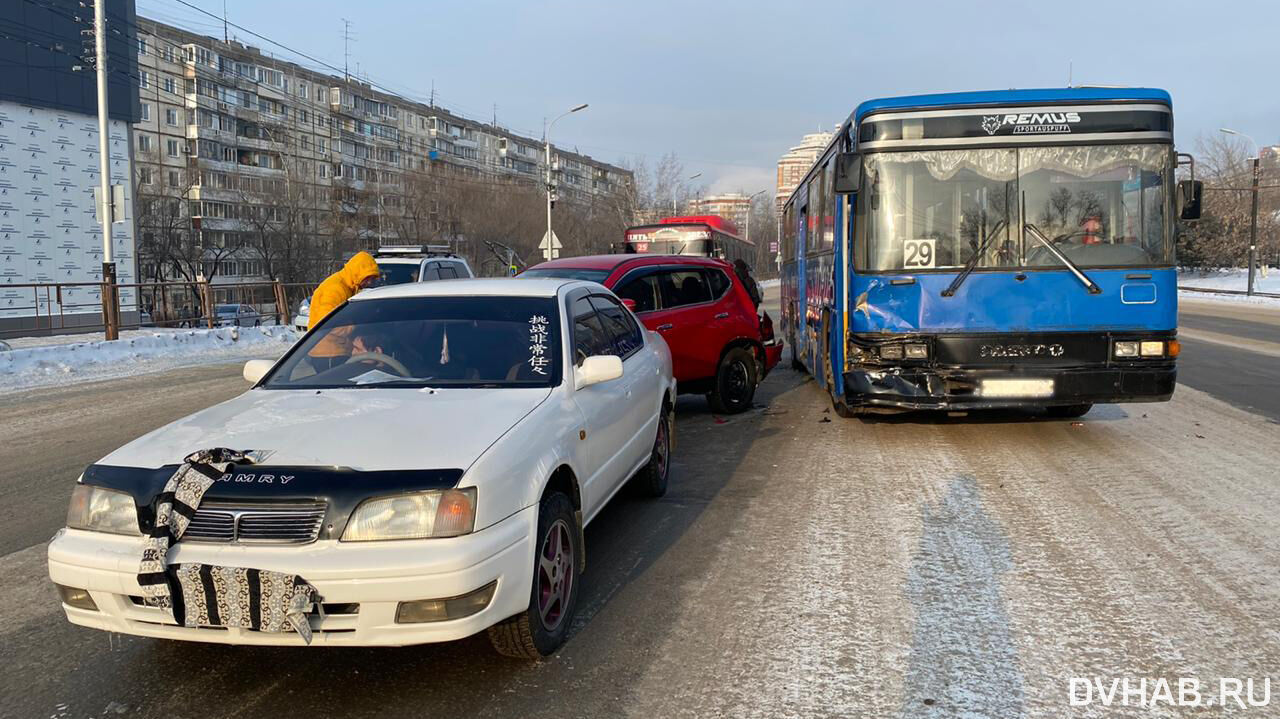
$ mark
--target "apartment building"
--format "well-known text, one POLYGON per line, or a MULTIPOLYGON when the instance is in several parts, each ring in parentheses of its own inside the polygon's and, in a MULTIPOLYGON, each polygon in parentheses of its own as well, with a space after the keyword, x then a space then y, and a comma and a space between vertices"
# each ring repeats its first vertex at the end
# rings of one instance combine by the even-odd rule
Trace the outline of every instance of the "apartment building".
POLYGON ((699 215, 718 215, 729 220, 740 228, 746 226, 747 218, 750 213, 751 203, 748 195, 741 193, 722 193, 698 198, 691 203, 692 214, 699 215))
POLYGON ((832 140, 833 134, 829 132, 819 132, 805 135, 800 144, 792 148, 780 158, 777 164, 777 187, 775 195, 776 210, 780 215, 785 204, 814 163, 832 140))
MULTIPOLYGON (((185 218, 201 255, 190 262, 216 283, 312 277, 349 252, 393 242, 451 243, 466 253, 467 232, 451 202, 462 188, 488 187, 496 190, 514 183, 543 188, 543 142, 378 89, 357 79, 319 72, 269 56, 254 47, 207 37, 140 17, 137 45, 142 120, 133 129, 140 201, 155 200, 139 211, 140 272, 144 277, 171 278, 184 263, 155 250, 175 245, 167 236, 180 233, 185 218)), ((588 204, 621 193, 632 181, 630 171, 552 146, 560 202, 588 204)))

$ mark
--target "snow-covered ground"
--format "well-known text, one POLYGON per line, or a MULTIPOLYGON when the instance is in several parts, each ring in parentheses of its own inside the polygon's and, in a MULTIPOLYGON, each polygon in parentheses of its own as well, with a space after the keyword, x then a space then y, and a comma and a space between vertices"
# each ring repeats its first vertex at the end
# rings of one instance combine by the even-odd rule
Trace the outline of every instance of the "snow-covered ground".
POLYGON ((278 357, 296 341, 300 334, 291 328, 275 326, 261 327, 169 330, 155 329, 125 331, 116 341, 104 341, 101 333, 7 340, 12 350, 0 352, 0 394, 27 389, 136 375, 188 366, 233 361, 242 359, 278 357))
POLYGON ((780 279, 769 279, 758 282, 759 286, 763 289, 771 288, 780 286, 780 279))

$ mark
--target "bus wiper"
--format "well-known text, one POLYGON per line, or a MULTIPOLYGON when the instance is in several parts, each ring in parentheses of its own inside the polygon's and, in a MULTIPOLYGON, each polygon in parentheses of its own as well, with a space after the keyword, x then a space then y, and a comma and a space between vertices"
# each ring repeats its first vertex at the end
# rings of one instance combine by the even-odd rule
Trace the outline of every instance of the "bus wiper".
POLYGON ((946 289, 941 292, 942 297, 952 297, 960 286, 976 267, 991 242, 1003 227, 1007 224, 1005 219, 1000 219, 980 244, 971 258, 962 269, 960 273, 946 289))
POLYGON ((1088 290, 1090 294, 1101 294, 1101 289, 1084 272, 1063 253, 1034 225, 1027 222, 1024 226, 1024 231, 1029 231, 1034 239, 1038 241, 1069 269, 1072 273, 1088 290))

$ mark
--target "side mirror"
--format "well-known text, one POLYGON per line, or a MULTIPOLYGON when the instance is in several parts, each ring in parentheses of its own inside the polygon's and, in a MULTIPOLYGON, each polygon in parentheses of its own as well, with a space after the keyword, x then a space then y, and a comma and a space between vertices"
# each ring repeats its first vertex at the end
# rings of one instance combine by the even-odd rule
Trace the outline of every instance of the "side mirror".
POLYGON ((618 379, 623 376, 623 365, 620 357, 609 355, 594 355, 586 358, 575 370, 575 381, 576 389, 582 389, 594 385, 618 379))
POLYGON ((634 314, 636 311, 637 304, 635 300, 628 298, 622 298, 621 301, 624 306, 630 311, 634 314))
POLYGON ((841 153, 835 156, 833 185, 835 194, 847 194, 859 192, 862 178, 862 166, 856 153, 841 153))
POLYGON ((1181 219, 1190 221, 1199 220, 1201 216, 1201 208, 1203 188, 1203 182, 1196 180, 1183 180, 1177 184, 1181 219))
POLYGON ((242 370, 243 377, 246 381, 252 384, 257 384, 270 370, 275 364, 274 360, 262 359, 254 359, 246 362, 242 370))

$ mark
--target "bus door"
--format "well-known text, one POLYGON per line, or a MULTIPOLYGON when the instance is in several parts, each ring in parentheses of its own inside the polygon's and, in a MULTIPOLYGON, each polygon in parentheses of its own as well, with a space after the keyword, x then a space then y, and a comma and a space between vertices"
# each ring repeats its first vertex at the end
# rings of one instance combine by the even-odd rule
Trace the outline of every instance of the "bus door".
POLYGON ((807 296, 806 250, 808 226, 808 204, 799 206, 795 248, 796 274, 796 286, 794 314, 796 335, 793 345, 793 350, 808 367, 812 368, 812 363, 808 355, 808 338, 809 330, 807 296))

